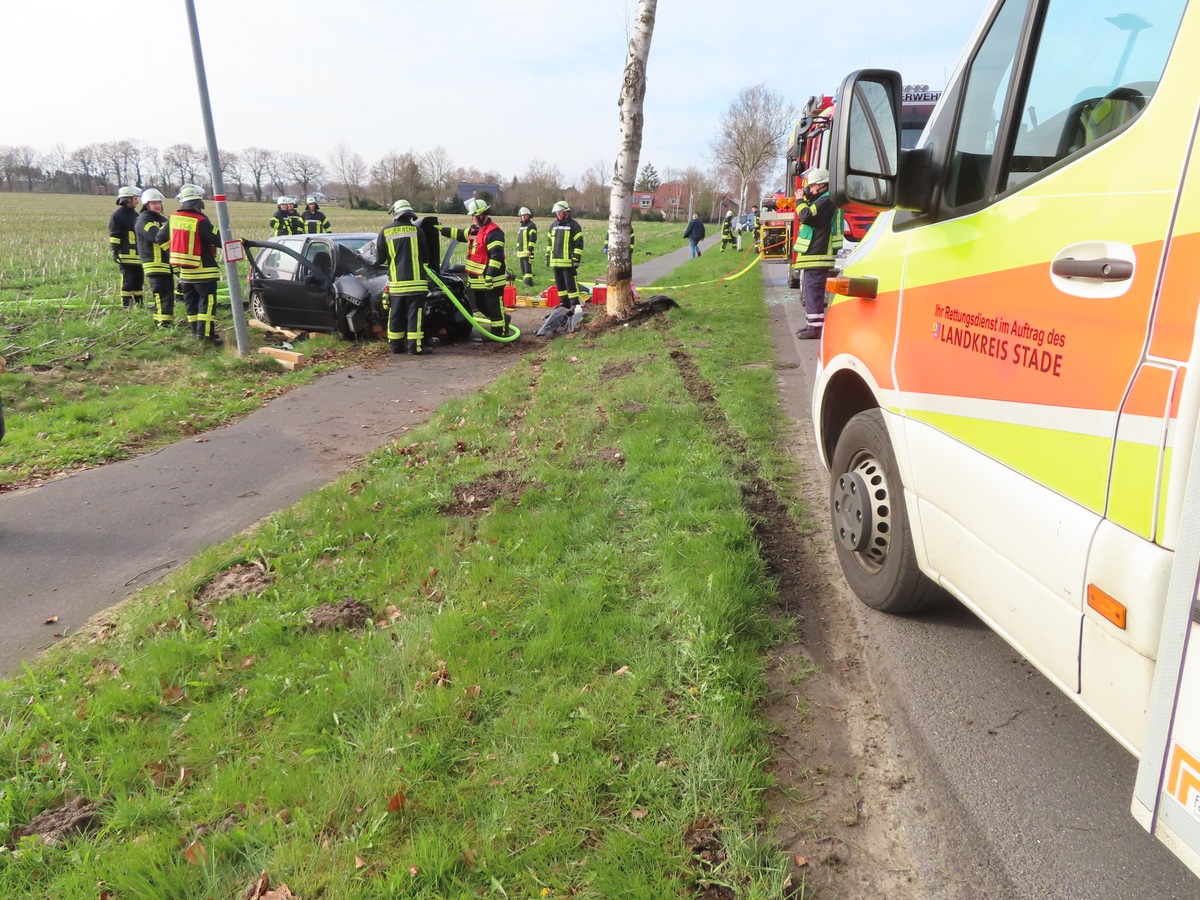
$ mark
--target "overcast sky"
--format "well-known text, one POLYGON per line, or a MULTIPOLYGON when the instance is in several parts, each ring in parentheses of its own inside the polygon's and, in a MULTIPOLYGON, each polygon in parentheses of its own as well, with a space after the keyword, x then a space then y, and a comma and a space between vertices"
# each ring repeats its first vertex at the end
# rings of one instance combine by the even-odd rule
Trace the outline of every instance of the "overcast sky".
MULTIPOLYGON (((523 173, 535 158, 558 168, 569 185, 601 159, 611 168, 618 145, 617 107, 633 0, 492 0, 484 4, 432 0, 195 0, 218 142, 224 150, 253 146, 312 154, 324 162, 340 140, 372 163, 387 153, 445 148, 455 165, 495 171, 506 180, 523 173)), ((664 170, 710 165, 710 148, 721 119, 738 90, 761 83, 802 107, 809 95, 834 92, 847 72, 866 66, 897 68, 907 81, 943 87, 984 7, 984 0, 860 0, 837 4, 762 3, 733 0, 660 0, 649 63, 642 162, 664 170), (816 42, 802 38, 811 26, 816 42)), ((76 0, 8 0, 3 16, 4 48, 0 56, 0 84, 5 85, 0 144, 74 148, 94 142, 136 139, 161 149, 176 142, 205 147, 184 0, 128 0, 121 4, 76 0)))

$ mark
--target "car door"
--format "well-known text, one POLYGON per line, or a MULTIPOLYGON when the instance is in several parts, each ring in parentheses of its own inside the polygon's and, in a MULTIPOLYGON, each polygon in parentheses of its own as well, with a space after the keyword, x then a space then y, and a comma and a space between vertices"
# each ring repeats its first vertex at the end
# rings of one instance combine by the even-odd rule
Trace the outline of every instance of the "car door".
MULTIPOLYGON (((1119 414, 1137 379, 1192 122, 1173 122, 1171 102, 1156 95, 1186 4, 1184 0, 1147 0, 1129 14, 1127 0, 1006 0, 998 2, 931 127, 925 143, 945 146, 945 168, 930 208, 918 216, 897 215, 895 228, 910 229, 893 371, 912 449, 910 477, 929 544, 929 564, 945 582, 985 601, 976 610, 1068 689, 1078 690, 1079 634, 1089 542, 1106 510, 1119 414), (991 561, 983 567, 966 562, 969 557, 991 561)), ((1142 409, 1164 402, 1170 379, 1146 379, 1142 409)))

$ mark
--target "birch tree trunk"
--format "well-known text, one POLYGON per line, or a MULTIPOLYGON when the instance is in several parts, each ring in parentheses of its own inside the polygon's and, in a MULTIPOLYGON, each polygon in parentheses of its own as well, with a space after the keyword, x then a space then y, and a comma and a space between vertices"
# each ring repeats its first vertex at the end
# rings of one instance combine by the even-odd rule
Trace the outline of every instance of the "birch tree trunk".
POLYGON ((631 250, 630 246, 631 198, 638 171, 643 131, 643 104, 646 87, 646 69, 655 19, 657 0, 639 0, 631 33, 619 105, 620 141, 614 169, 610 204, 606 307, 607 315, 625 319, 632 312, 633 304, 631 250))

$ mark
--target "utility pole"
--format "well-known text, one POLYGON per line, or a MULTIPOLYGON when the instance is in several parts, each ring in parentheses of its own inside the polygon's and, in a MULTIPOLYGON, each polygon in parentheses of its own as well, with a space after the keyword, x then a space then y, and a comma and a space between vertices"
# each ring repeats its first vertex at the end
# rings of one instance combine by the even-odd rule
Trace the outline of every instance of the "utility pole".
POLYGON ((243 357, 249 353, 250 348, 241 287, 236 262, 244 257, 242 244, 233 238, 226 202, 218 147, 215 134, 194 4, 193 0, 184 0, 188 18, 198 90, 207 144, 214 203, 216 207, 219 230, 223 246, 222 254, 230 296, 230 301, 238 354, 243 357))

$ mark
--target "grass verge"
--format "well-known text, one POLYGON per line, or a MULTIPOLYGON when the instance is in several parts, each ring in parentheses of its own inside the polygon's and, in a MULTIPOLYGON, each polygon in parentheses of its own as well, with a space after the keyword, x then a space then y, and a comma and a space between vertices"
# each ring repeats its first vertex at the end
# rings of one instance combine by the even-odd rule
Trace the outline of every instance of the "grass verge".
POLYGON ((682 308, 626 328, 598 328, 551 342, 483 392, 440 409, 426 426, 374 455, 357 470, 245 534, 214 548, 0 688, 0 834, 9 840, 0 862, 0 895, 36 897, 233 898, 261 871, 302 898, 433 897, 781 897, 788 867, 762 828, 768 745, 757 710, 765 689, 759 655, 774 635, 766 610, 774 590, 755 540, 754 496, 777 493, 791 475, 777 437, 782 423, 758 278, 705 285, 731 262, 710 253, 683 266, 671 281, 701 285, 672 292, 682 308))

